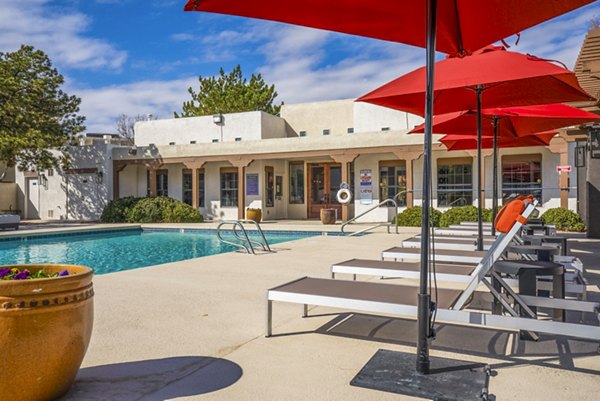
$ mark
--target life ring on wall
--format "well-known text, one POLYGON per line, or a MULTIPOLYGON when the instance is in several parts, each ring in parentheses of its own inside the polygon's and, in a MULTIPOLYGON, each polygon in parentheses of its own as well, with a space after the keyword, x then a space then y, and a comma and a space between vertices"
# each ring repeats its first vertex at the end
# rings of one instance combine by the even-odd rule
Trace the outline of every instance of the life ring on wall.
POLYGON ((341 188, 337 193, 337 201, 341 204, 346 204, 350 203, 352 198, 352 194, 350 190, 346 188, 341 188))

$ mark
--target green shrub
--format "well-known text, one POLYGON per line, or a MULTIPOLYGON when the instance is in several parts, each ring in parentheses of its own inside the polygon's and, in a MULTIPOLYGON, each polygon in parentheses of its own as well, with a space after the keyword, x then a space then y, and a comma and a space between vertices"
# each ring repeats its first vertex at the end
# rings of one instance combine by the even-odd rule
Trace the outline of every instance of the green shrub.
POLYGON ((541 219, 547 224, 551 224, 556 226, 557 230, 568 231, 583 232, 586 228, 580 216, 576 213, 567 209, 558 207, 560 208, 552 208, 547 210, 542 214, 541 219))
POLYGON ((182 223, 203 222, 203 217, 199 211, 188 205, 180 201, 165 197, 157 197, 143 198, 128 197, 109 202, 102 214, 101 221, 107 223, 182 223))
MULTIPOLYGON (((440 227, 448 227, 454 224, 459 224, 464 221, 474 222, 478 221, 478 208, 474 206, 464 206, 460 207, 454 207, 449 209, 442 214, 440 221, 440 227)), ((492 209, 483 209, 482 212, 483 222, 491 222, 492 218, 492 209)))
POLYGON ((130 196, 111 201, 106 205, 102 213, 100 220, 104 223, 123 223, 127 222, 127 217, 130 211, 142 198, 130 196))
POLYGON ((199 211, 188 205, 180 201, 166 197, 159 196, 159 197, 142 198, 129 212, 127 218, 127 222, 132 223, 180 223, 203 222, 203 217, 199 211))
MULTIPOLYGON (((392 220, 392 224, 396 224, 400 226, 420 227, 422 220, 422 207, 418 206, 406 209, 400 213, 392 220)), ((430 216, 431 222, 433 227, 439 227, 440 221, 442 214, 439 210, 431 209, 430 216)))

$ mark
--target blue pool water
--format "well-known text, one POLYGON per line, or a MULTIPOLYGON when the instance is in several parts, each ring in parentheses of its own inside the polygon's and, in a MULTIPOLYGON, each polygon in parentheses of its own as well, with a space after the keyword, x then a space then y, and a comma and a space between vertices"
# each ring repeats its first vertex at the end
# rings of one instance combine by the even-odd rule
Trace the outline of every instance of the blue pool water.
MULTIPOLYGON (((50 236, 43 238, 28 237, 20 240, 0 241, 0 265, 17 264, 58 263, 86 265, 93 268, 96 274, 101 274, 184 260, 233 251, 238 248, 221 243, 217 240, 215 231, 207 230, 181 231, 123 230, 106 233, 84 234, 64 236, 50 236)), ((320 233, 295 232, 265 232, 269 245, 316 235, 320 233)), ((226 239, 232 238, 225 235, 226 239)))

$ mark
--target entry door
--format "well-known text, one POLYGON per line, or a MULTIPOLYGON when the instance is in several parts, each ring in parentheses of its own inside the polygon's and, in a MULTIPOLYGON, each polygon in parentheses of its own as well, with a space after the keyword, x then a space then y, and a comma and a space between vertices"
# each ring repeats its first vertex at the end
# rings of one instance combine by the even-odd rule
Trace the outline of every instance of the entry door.
POLYGON ((324 164, 309 164, 309 199, 308 214, 309 218, 320 218, 320 209, 328 207, 337 209, 338 216, 341 216, 341 205, 337 200, 337 193, 340 188, 341 181, 341 165, 337 164, 328 163, 324 164))
POLYGON ((27 206, 26 215, 27 219, 39 219, 39 183, 37 178, 29 178, 28 181, 27 206))

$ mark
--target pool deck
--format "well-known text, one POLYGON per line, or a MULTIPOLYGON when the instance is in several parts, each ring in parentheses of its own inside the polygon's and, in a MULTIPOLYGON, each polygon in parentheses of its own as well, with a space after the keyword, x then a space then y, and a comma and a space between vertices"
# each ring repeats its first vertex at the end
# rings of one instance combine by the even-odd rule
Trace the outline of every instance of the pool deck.
MULTIPOLYGON (((93 337, 75 386, 62 401, 115 400, 255 400, 259 401, 328 400, 408 400, 413 398, 350 386, 350 381, 379 348, 414 353, 415 321, 351 313, 322 307, 310 308, 310 318, 301 318, 301 306, 279 303, 274 304, 274 337, 264 338, 266 289, 305 276, 328 278, 330 264, 355 257, 378 258, 381 250, 394 246, 418 230, 406 229, 399 235, 385 233, 385 231, 359 237, 319 236, 273 245, 277 253, 252 256, 239 253, 223 254, 95 277, 95 320, 93 337)), ((490 380, 490 392, 500 400, 597 400, 600 393, 600 356, 594 343, 556 338, 538 343, 528 343, 512 348, 506 345, 516 340, 514 335, 487 329, 455 327, 444 325, 433 345, 431 355, 488 363, 499 373, 490 380)), ((600 280, 600 241, 580 238, 570 241, 572 252, 585 262, 589 271, 591 298, 597 299, 600 280)), ((294 229, 321 231, 325 226, 310 223, 281 222, 263 225, 283 230, 294 229)))

